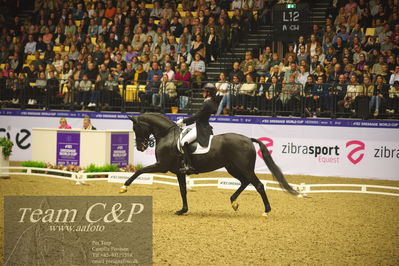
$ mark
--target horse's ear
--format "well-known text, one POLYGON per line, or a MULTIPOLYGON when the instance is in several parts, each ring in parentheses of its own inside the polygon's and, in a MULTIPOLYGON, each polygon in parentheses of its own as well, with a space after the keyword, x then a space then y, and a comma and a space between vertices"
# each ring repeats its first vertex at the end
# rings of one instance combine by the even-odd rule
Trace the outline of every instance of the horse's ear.
POLYGON ((138 121, 136 117, 134 116, 128 116, 130 115, 126 116, 134 123, 138 123, 138 121))

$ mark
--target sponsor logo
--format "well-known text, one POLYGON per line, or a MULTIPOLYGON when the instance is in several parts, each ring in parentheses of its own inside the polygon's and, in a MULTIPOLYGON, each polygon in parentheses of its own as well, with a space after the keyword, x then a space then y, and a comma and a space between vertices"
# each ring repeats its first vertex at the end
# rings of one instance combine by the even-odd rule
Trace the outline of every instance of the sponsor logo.
POLYGON ((382 146, 379 148, 375 148, 374 151, 374 158, 384 158, 386 159, 391 158, 395 158, 399 159, 399 147, 398 149, 394 148, 390 148, 386 146, 382 146))
MULTIPOLYGON (((272 152, 273 152, 271 148, 273 147, 273 139, 266 137, 262 137, 258 139, 260 141, 266 146, 269 151, 270 154, 272 154, 272 152)), ((262 153, 260 149, 257 152, 258 156, 263 159, 262 153)))
POLYGON ((351 148, 347 156, 348 160, 353 164, 358 164, 364 157, 365 143, 361 141, 357 140, 351 140, 346 143, 346 148, 351 148))
POLYGON ((31 132, 27 129, 20 129, 19 132, 17 132, 15 136, 12 136, 9 131, 10 128, 8 128, 8 130, 5 128, 0 128, 0 137, 7 137, 7 138, 12 140, 15 143, 17 147, 23 150, 29 149, 31 145, 30 140, 31 132), (1 136, 4 134, 6 136, 1 136))
POLYGON ((307 145, 298 145, 292 142, 282 145, 282 154, 297 154, 310 155, 316 158, 319 163, 332 163, 336 164, 339 163, 339 155, 340 155, 339 151, 340 147, 338 145, 332 146, 307 145))

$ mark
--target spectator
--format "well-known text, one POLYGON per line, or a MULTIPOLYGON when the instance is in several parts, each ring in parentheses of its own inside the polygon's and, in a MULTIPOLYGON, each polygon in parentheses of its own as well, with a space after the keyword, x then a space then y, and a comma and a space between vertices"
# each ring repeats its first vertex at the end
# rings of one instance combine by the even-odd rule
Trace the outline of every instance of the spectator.
POLYGON ((202 84, 202 82, 205 78, 205 64, 203 60, 202 62, 201 55, 198 53, 196 53, 194 59, 194 60, 191 64, 189 70, 191 74, 193 80, 198 88, 200 88, 202 84))
POLYGON ((214 27, 211 27, 210 26, 209 31, 205 37, 206 43, 205 45, 206 49, 206 61, 209 62, 213 62, 216 60, 218 53, 218 45, 220 41, 218 36, 217 35, 214 27))
POLYGON ((59 124, 58 129, 72 129, 72 128, 67 122, 66 118, 62 117, 63 118, 60 118, 59 122, 60 126, 59 124))
POLYGON ((162 77, 163 73, 162 74, 162 70, 159 69, 159 66, 157 62, 153 62, 152 65, 152 69, 149 71, 148 72, 147 80, 151 81, 153 80, 153 76, 156 75, 158 76, 158 78, 162 77))
POLYGON ((196 54, 199 54, 202 61, 205 57, 205 46, 203 42, 200 34, 196 34, 195 36, 195 40, 193 42, 192 40, 190 52, 191 53, 194 58, 196 54))
POLYGON ((168 104, 171 101, 173 106, 176 101, 177 95, 176 88, 175 84, 173 82, 169 81, 168 75, 164 72, 162 79, 162 81, 159 88, 159 92, 152 95, 152 104, 161 108, 165 108, 168 104))
POLYGON ((175 80, 177 81, 176 85, 177 89, 177 93, 179 98, 179 109, 183 109, 187 106, 189 98, 188 98, 190 94, 190 89, 191 83, 190 85, 191 78, 191 74, 187 67, 186 63, 182 63, 177 71, 175 75, 175 80))
POLYGON ((135 72, 134 73, 133 80, 133 84, 136 85, 145 85, 147 80, 148 80, 148 75, 146 71, 144 71, 143 66, 143 64, 139 62, 137 65, 137 68, 135 72))
POLYGON ((37 42, 35 40, 34 42, 33 35, 31 34, 29 34, 28 38, 28 42, 26 43, 24 51, 25 55, 29 55, 33 54, 36 50, 36 46, 37 42))
POLYGON ((169 29, 173 35, 173 36, 177 38, 180 37, 183 32, 183 27, 181 23, 179 22, 178 17, 175 16, 172 21, 169 25, 169 29))
POLYGON ((384 80, 382 76, 378 75, 375 82, 374 90, 369 103, 369 111, 371 114, 374 107, 374 111, 373 116, 376 117, 380 114, 382 104, 387 100, 388 96, 389 86, 386 84, 384 84, 384 80))
POLYGON ((75 103, 75 105, 79 105, 83 108, 89 104, 90 96, 90 92, 92 88, 92 83, 88 78, 87 74, 82 75, 82 79, 78 84, 76 87, 77 91, 77 95, 75 103))
POLYGON ((153 97, 153 94, 157 94, 159 92, 160 82, 160 76, 158 73, 154 73, 151 77, 151 80, 148 81, 147 84, 145 91, 146 92, 140 91, 139 91, 138 95, 142 103, 142 107, 144 107, 145 104, 149 104, 150 102, 153 106, 154 104, 152 101, 153 97))
POLYGON ((389 95, 387 105, 387 113, 392 114, 397 113, 399 110, 399 81, 395 81, 394 83, 391 87, 389 91, 389 95))
POLYGON ((96 128, 91 124, 91 120, 89 116, 87 115, 86 114, 83 118, 83 124, 82 129, 85 130, 96 130, 96 128))
POLYGON ((171 81, 175 79, 175 73, 172 69, 172 67, 171 63, 167 63, 165 64, 164 73, 162 74, 167 74, 168 76, 168 80, 171 81))
POLYGON ((111 73, 109 73, 100 92, 100 102, 103 106, 103 110, 109 110, 110 106, 113 106, 113 102, 114 103, 116 98, 120 96, 119 91, 118 82, 111 73))
POLYGON ((238 108, 242 110, 247 110, 252 111, 252 110, 254 106, 255 98, 254 99, 257 88, 257 84, 253 81, 252 75, 248 74, 244 77, 246 78, 246 82, 242 84, 239 91, 238 92, 237 98, 238 108))
POLYGON ((108 20, 112 20, 116 12, 116 8, 113 5, 112 1, 110 0, 109 0, 106 2, 106 6, 107 6, 104 12, 104 17, 108 19, 108 20))

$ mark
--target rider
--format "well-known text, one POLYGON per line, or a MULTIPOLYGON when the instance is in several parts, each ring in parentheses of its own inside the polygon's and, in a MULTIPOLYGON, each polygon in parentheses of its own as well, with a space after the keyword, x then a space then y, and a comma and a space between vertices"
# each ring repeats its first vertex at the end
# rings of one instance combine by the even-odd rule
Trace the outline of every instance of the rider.
POLYGON ((195 172, 195 170, 191 163, 191 160, 189 150, 189 144, 196 140, 197 140, 200 145, 204 147, 208 147, 210 135, 213 135, 212 126, 210 126, 209 121, 210 116, 215 113, 217 109, 217 105, 214 100, 215 96, 216 89, 213 84, 207 83, 203 89, 202 93, 204 100, 200 110, 192 116, 188 118, 178 120, 176 124, 181 127, 195 123, 197 125, 182 138, 181 143, 184 153, 184 166, 179 170, 183 173, 191 173, 195 172))

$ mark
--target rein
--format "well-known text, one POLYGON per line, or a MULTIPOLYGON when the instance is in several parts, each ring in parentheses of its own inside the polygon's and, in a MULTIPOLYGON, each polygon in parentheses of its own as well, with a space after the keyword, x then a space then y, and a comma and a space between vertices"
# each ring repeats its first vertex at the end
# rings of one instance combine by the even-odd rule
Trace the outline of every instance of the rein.
POLYGON ((169 133, 169 131, 173 128, 178 126, 175 124, 174 124, 169 127, 161 131, 160 133, 156 134, 152 133, 152 134, 155 138, 156 139, 157 139, 164 136, 169 133))
MULTIPOLYGON (((177 125, 176 124, 172 124, 172 125, 158 133, 157 134, 153 133, 152 133, 147 137, 143 139, 144 141, 144 142, 148 143, 147 146, 154 146, 151 144, 156 143, 156 140, 164 136, 169 133, 169 131, 173 128, 177 127, 177 125), (153 135, 153 137, 150 136, 153 135)), ((143 126, 139 124, 140 128, 141 127, 143 126)))

